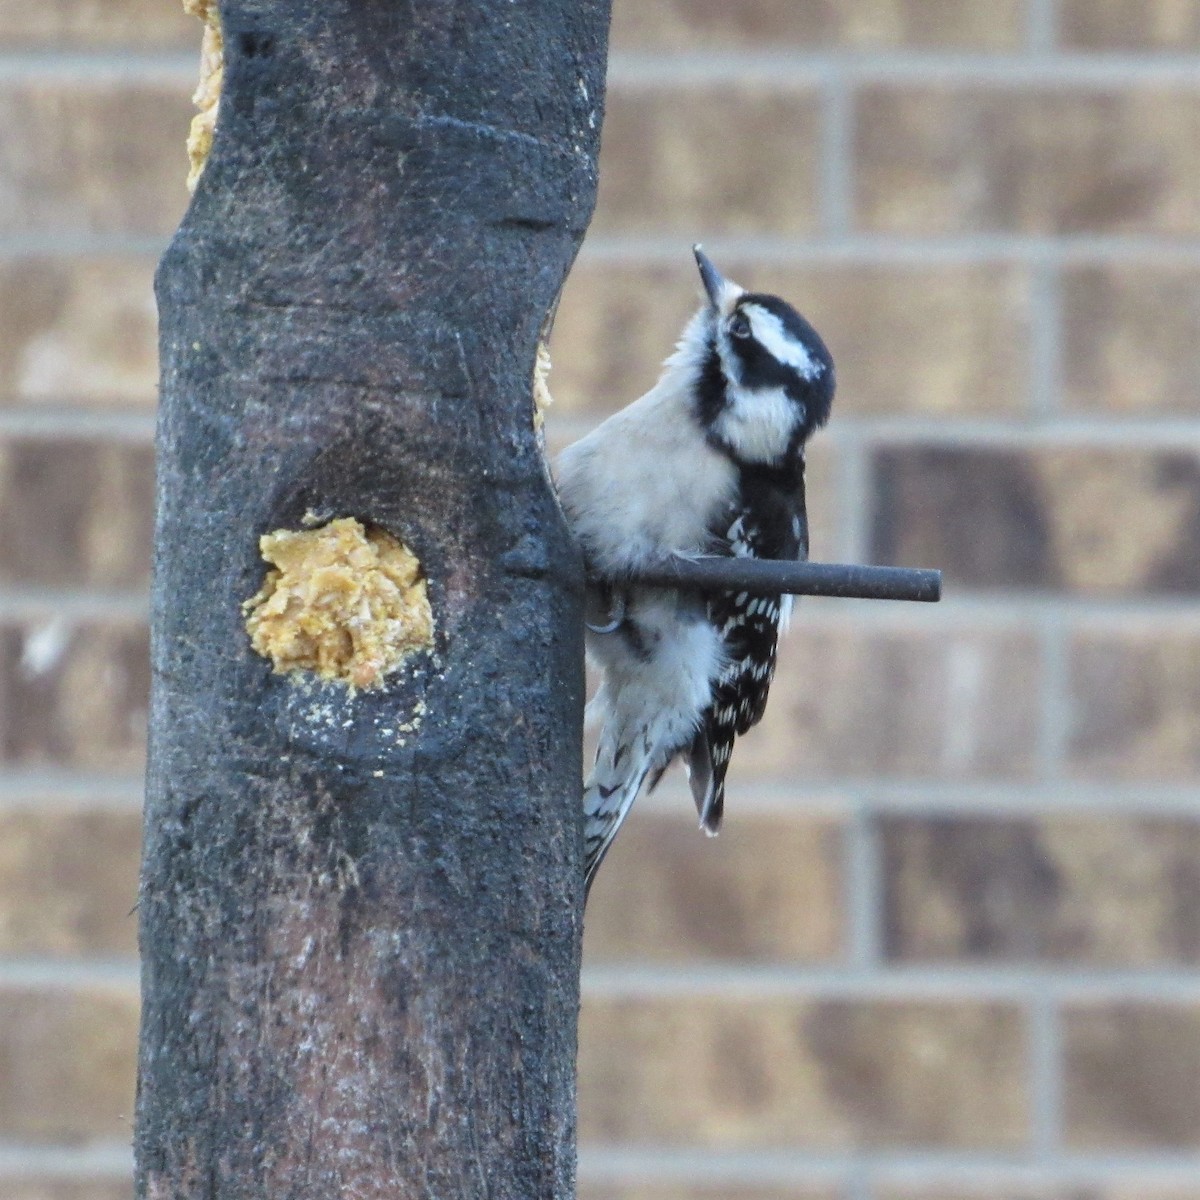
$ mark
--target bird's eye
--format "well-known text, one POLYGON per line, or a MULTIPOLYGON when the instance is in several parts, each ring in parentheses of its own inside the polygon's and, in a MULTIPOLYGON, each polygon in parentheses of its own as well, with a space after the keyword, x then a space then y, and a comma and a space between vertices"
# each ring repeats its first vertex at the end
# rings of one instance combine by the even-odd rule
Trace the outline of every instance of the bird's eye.
POLYGON ((736 313, 731 319, 728 326, 730 334, 737 338, 748 338, 751 334, 751 328, 748 319, 741 313, 736 313))

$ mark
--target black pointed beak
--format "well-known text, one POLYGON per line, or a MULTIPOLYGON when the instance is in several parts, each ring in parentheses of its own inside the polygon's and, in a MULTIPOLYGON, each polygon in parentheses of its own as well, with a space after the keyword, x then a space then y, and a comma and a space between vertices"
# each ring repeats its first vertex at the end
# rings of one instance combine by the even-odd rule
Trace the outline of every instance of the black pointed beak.
POLYGON ((711 261, 703 252, 701 246, 698 244, 693 246, 693 251, 700 273, 704 287, 710 302, 714 308, 719 308, 721 297, 725 287, 726 281, 711 261))

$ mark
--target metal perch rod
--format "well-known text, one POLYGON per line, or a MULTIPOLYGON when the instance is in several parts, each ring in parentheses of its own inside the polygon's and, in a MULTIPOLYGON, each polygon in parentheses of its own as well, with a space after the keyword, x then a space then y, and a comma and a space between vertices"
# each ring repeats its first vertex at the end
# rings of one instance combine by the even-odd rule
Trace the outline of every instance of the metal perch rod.
POLYGON ((675 557, 638 571, 628 582, 705 591, 744 591, 751 594, 768 595, 789 594, 852 598, 937 602, 941 595, 941 572, 937 570, 858 565, 703 556, 694 558, 675 557))

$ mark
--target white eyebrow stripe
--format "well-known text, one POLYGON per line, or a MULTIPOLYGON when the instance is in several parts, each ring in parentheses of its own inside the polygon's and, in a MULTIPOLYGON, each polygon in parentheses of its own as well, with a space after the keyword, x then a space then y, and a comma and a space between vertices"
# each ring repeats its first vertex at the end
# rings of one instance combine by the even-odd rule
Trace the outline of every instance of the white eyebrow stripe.
POLYGON ((794 367, 807 381, 819 378, 824 371, 824 364, 813 358, 803 344, 788 334, 779 318, 774 314, 754 304, 742 305, 742 311, 750 321, 753 336, 776 361, 794 367))

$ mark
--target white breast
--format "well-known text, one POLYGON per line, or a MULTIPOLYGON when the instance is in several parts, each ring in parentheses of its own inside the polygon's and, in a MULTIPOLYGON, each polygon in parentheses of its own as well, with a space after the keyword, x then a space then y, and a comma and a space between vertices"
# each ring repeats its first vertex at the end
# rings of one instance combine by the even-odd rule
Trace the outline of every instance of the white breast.
POLYGON ((604 572, 628 569, 671 552, 697 553, 706 549, 714 516, 734 497, 737 475, 728 457, 711 447, 690 411, 681 372, 669 371, 655 388, 563 452, 556 463, 555 475, 560 497, 574 533, 597 568, 604 572))

